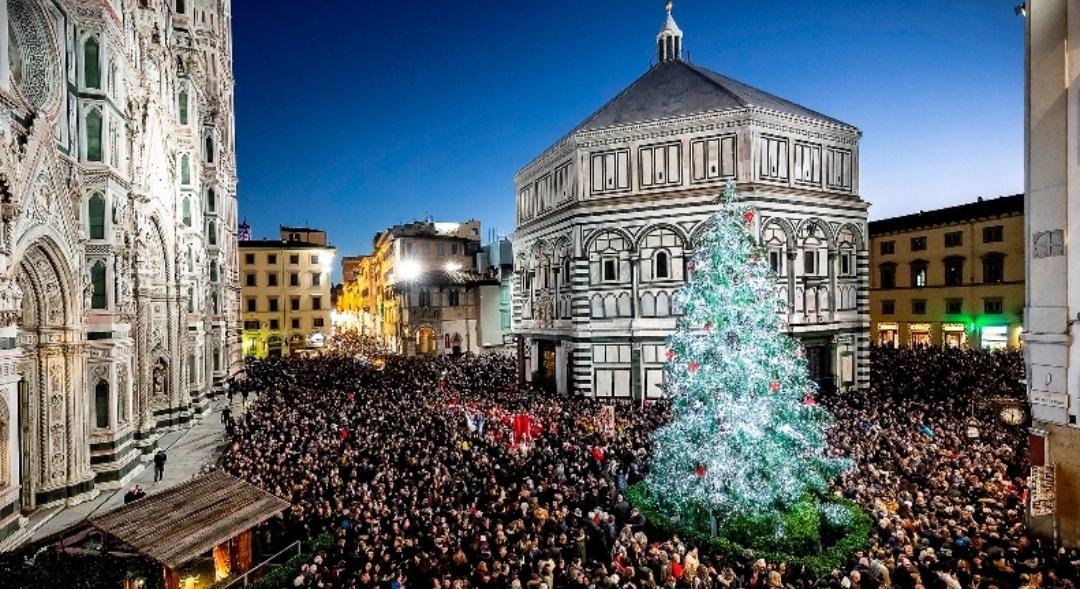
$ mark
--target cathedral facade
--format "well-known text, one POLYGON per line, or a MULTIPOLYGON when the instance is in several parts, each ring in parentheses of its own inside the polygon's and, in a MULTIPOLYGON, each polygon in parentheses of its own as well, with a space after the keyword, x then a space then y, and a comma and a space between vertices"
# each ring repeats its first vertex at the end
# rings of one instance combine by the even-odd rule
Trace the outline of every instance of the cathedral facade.
POLYGON ((28 512, 45 507, 78 503, 105 489, 118 487, 152 454, 162 433, 191 421, 207 409, 208 398, 242 367, 237 266, 231 11, 230 0, 0 0, 0 547, 17 542, 28 512))
POLYGON ((685 280, 699 229, 714 210, 726 183, 734 182, 742 200, 756 210, 753 227, 777 276, 776 288, 786 303, 787 330, 805 345, 811 375, 822 388, 866 387, 869 379, 867 205, 859 196, 858 147, 861 133, 857 128, 693 64, 683 59, 683 35, 668 9, 667 19, 656 39, 657 64, 573 130, 530 162, 516 174, 517 224, 513 246, 517 284, 514 297, 515 331, 520 338, 526 377, 557 391, 604 397, 655 398, 663 395, 665 339, 675 328, 679 310, 676 293, 685 280))

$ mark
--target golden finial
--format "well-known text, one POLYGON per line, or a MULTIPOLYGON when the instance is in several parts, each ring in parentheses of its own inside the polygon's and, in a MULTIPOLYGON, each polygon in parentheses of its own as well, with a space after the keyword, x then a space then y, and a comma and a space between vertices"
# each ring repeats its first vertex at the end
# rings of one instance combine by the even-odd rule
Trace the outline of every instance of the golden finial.
POLYGON ((673 3, 671 0, 667 0, 665 7, 667 12, 671 14, 673 7, 673 3))

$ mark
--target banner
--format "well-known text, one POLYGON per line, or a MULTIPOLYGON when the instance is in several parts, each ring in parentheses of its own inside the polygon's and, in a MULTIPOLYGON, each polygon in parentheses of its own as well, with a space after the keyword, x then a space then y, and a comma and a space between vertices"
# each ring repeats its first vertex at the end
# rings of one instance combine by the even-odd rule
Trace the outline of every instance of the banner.
POLYGON ((1029 485, 1031 501, 1030 514, 1034 516, 1042 516, 1051 515, 1055 512, 1056 506, 1055 479, 1055 464, 1041 466, 1032 466, 1029 485))
POLYGON ((601 407, 599 420, 600 430, 605 434, 610 435, 614 435, 616 432, 615 409, 614 405, 609 404, 601 407))

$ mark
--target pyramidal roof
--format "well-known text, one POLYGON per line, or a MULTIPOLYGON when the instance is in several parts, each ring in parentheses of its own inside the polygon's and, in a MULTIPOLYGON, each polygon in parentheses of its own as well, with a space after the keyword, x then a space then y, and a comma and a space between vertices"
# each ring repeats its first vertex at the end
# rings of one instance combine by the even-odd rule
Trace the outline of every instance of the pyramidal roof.
POLYGON ((704 68, 677 58, 657 64, 575 128, 574 132, 585 131, 697 114, 755 107, 818 121, 855 128, 851 125, 704 68))

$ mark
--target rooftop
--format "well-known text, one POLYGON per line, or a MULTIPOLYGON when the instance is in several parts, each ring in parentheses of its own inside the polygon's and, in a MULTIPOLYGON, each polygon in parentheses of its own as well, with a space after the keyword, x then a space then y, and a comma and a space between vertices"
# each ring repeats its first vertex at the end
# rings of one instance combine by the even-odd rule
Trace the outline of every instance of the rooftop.
POLYGON ((660 63, 652 67, 648 71, 574 129, 573 133, 712 112, 756 108, 851 128, 856 127, 694 64, 677 59, 660 63))
POLYGON ((962 222, 996 218, 1024 213, 1024 193, 988 199, 979 197, 977 201, 949 207, 916 213, 869 222, 869 232, 871 236, 879 235, 954 224, 962 222))
POLYGON ((319 245, 304 241, 272 239, 263 238, 258 240, 242 240, 238 241, 238 247, 242 249, 247 248, 291 249, 329 249, 336 250, 336 247, 332 245, 319 245))
POLYGON ((156 494, 89 519, 90 526, 118 539, 135 550, 173 569, 208 551, 217 545, 269 519, 289 507, 289 503, 246 482, 220 471, 214 471, 156 494))

